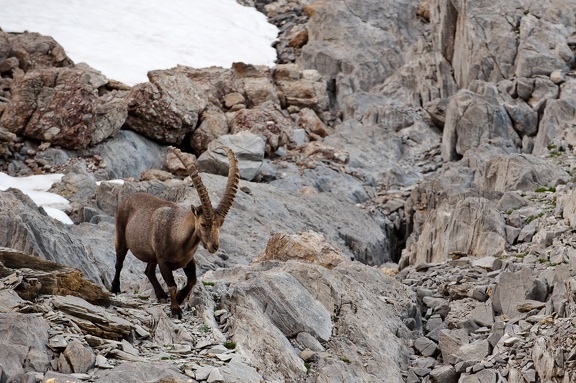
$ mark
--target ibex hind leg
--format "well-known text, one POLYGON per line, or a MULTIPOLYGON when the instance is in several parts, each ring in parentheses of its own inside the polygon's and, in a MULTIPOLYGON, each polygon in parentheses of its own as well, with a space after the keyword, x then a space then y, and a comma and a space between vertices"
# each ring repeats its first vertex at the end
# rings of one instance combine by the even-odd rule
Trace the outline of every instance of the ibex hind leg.
POLYGON ((161 286, 156 276, 156 269, 157 263, 148 263, 146 268, 145 273, 152 285, 154 289, 156 297, 160 303, 167 303, 168 296, 161 286))
POLYGON ((184 269, 183 269, 187 278, 187 284, 183 288, 183 289, 178 292, 177 297, 177 301, 180 305, 186 299, 195 285, 197 281, 196 272, 196 266, 195 261, 193 258, 184 269))
POLYGON ((115 276, 112 283, 111 289, 112 293, 116 294, 120 293, 120 276, 123 265, 128 249, 122 244, 117 240, 115 241, 116 255, 115 276))

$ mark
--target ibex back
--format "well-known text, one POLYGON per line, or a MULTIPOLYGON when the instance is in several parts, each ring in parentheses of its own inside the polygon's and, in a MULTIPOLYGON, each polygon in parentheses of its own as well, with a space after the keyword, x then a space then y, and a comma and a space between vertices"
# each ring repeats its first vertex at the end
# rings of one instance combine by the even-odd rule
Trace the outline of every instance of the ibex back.
POLYGON ((221 200, 217 208, 213 208, 206 189, 202 182, 195 164, 185 159, 179 149, 170 148, 185 166, 200 197, 201 205, 188 210, 176 204, 145 193, 135 193, 123 199, 119 205, 116 216, 115 248, 116 252, 116 271, 112 286, 112 293, 120 293, 120 275, 128 249, 133 253, 135 257, 148 264, 145 273, 152 285, 158 300, 165 301, 168 297, 156 277, 156 265, 158 265, 162 276, 169 289, 172 316, 181 318, 182 312, 180 305, 185 300, 196 283, 196 267, 194 257, 197 248, 200 243, 212 254, 219 249, 219 231, 234 200, 237 191, 239 180, 238 162, 234 154, 229 148, 222 147, 227 152, 229 163, 229 171, 227 184, 221 200), (187 284, 178 292, 172 272, 182 267, 187 277, 187 284))

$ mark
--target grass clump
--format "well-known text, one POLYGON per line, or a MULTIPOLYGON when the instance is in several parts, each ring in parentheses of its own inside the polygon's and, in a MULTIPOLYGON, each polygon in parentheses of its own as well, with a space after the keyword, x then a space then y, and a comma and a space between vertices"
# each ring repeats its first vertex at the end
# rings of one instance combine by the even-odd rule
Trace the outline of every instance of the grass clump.
POLYGON ((231 341, 227 341, 222 345, 228 349, 235 349, 236 347, 236 342, 231 341))

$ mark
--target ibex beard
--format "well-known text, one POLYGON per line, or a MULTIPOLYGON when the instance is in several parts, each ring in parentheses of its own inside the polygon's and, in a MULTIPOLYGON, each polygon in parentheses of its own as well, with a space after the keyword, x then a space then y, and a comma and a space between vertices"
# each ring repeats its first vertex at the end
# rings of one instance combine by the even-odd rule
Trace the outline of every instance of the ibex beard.
POLYGON ((188 210, 172 202, 144 193, 132 194, 122 200, 117 208, 115 231, 116 270, 111 289, 113 293, 120 293, 120 275, 128 249, 138 259, 148 264, 145 273, 153 286, 157 299, 162 302, 166 301, 168 296, 161 286, 156 276, 156 266, 158 265, 162 276, 168 287, 171 306, 172 317, 182 318, 182 310, 180 306, 189 295, 197 280, 194 255, 200 243, 211 253, 215 253, 219 248, 219 231, 232 204, 236 195, 239 181, 239 171, 238 162, 232 150, 222 147, 228 156, 229 165, 228 180, 221 200, 217 208, 213 208, 207 191, 198 173, 196 165, 184 157, 180 150, 169 147, 185 166, 200 197, 201 205, 188 210), (179 292, 172 272, 182 267, 188 280, 186 284, 179 292))

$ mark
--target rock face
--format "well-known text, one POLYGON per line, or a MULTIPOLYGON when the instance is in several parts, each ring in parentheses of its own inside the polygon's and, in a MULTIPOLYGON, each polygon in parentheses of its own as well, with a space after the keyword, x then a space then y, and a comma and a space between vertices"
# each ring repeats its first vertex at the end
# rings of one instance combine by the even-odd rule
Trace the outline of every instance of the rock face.
POLYGON ((343 262, 332 270, 311 264, 296 262, 282 263, 264 263, 246 268, 213 271, 204 277, 225 285, 233 294, 221 302, 230 311, 234 319, 232 339, 239 345, 237 352, 251 360, 259 360, 254 366, 259 369, 266 380, 282 380, 277 370, 288 371, 291 379, 309 381, 330 381, 342 376, 346 380, 355 378, 367 382, 381 381, 381 377, 374 371, 379 371, 383 365, 387 366, 387 382, 403 382, 399 367, 405 363, 403 343, 394 335, 408 330, 402 319, 419 321, 410 300, 405 300, 402 286, 376 269, 371 269, 358 263, 343 262), (296 340, 302 333, 308 333, 326 346, 328 352, 320 352, 318 363, 307 373, 302 356, 297 350, 306 348, 296 340), (372 367, 367 371, 363 365, 366 361, 361 355, 371 355, 368 362, 372 367), (280 370, 272 366, 281 364, 280 370))

